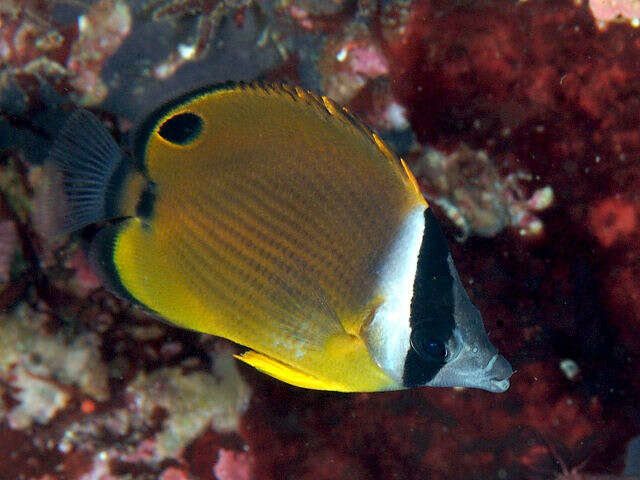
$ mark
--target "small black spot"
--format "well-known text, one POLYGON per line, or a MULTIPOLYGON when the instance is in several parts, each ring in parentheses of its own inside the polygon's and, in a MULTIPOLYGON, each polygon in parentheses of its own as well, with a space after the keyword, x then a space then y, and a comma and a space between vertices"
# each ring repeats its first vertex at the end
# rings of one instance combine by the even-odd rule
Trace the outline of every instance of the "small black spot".
POLYGON ((203 126, 203 119, 194 113, 186 112, 174 115, 165 121, 159 128, 158 133, 162 138, 169 142, 180 145, 187 145, 196 139, 201 133, 203 126))
POLYGON ((156 186, 154 182, 149 182, 144 190, 143 190, 136 208, 136 215, 141 218, 148 220, 152 217, 154 204, 156 197, 156 186))

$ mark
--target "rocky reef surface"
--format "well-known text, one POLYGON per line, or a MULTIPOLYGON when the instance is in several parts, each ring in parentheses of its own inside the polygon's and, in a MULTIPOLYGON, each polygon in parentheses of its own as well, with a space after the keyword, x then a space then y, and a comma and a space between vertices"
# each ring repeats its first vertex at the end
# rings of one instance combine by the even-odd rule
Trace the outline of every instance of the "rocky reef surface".
POLYGON ((614 475, 624 472, 626 443, 640 431, 640 81, 640 13, 635 0, 528 1, 468 0, 2 0, 0 6, 0 460, 2 479, 182 479, 488 479, 553 478, 570 471, 614 475), (202 84, 255 79, 295 83, 327 95, 348 106, 387 139, 408 161, 444 226, 463 282, 483 314, 491 339, 516 367, 509 392, 499 395, 467 389, 419 389, 400 392, 348 395, 299 390, 234 363, 229 342, 170 327, 107 292, 88 266, 77 237, 53 240, 47 236, 47 173, 42 163, 56 131, 75 104, 95 111, 124 146, 135 123, 163 100, 202 84))

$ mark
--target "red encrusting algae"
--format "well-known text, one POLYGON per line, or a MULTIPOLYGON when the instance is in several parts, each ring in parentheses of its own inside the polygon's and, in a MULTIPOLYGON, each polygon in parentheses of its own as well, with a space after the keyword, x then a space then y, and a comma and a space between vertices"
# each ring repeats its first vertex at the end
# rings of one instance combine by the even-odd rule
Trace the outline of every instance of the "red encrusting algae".
POLYGON ((609 247, 635 233, 638 234, 638 213, 636 207, 631 203, 624 200, 618 196, 603 200, 592 207, 589 216, 589 226, 591 231, 596 237, 601 245, 605 247, 609 247))

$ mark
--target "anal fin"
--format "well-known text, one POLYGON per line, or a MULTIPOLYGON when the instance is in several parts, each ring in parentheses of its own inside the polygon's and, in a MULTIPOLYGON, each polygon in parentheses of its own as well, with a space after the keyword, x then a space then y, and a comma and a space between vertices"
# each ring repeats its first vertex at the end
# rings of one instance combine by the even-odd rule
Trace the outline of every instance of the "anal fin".
POLYGON ((306 373, 298 369, 273 358, 255 351, 249 350, 243 354, 234 356, 238 359, 271 376, 284 382, 298 387, 310 389, 336 391, 345 391, 344 385, 322 379, 306 373))

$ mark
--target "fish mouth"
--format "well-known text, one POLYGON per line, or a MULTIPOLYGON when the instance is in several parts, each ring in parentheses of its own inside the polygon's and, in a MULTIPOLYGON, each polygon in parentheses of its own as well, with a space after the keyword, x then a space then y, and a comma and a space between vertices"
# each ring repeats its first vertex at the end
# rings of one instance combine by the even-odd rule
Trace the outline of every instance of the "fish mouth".
POLYGON ((494 379, 490 379, 486 389, 491 392, 498 393, 502 393, 508 390, 510 383, 509 379, 504 379, 500 380, 494 379))
POLYGON ((501 393, 507 390, 510 385, 509 379, 513 373, 513 369, 507 360, 500 354, 496 353, 488 362, 483 371, 487 378, 486 389, 492 392, 501 393))

